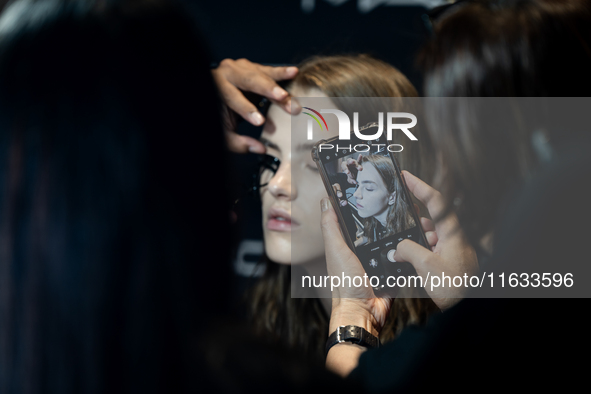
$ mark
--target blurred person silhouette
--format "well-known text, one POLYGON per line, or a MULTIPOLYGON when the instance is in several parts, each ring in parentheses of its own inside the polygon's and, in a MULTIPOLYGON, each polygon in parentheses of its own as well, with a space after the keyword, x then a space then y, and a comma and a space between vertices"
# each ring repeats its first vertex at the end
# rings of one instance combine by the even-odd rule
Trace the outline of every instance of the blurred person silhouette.
MULTIPOLYGON (((444 272, 448 275, 476 273, 476 267, 466 263, 460 236, 472 246, 485 245, 494 255, 484 270, 509 273, 516 272, 584 273, 591 192, 586 181, 591 173, 588 150, 591 146, 583 101, 572 101, 552 109, 561 121, 550 121, 546 125, 544 141, 539 142, 536 116, 542 118, 539 106, 533 114, 519 107, 518 100, 504 99, 504 109, 517 109, 523 113, 505 111, 506 119, 486 124, 489 105, 479 105, 468 97, 586 97, 591 89, 591 2, 579 0, 561 1, 556 0, 465 1, 445 10, 434 23, 433 36, 423 49, 419 61, 424 71, 426 96, 465 98, 450 105, 442 98, 427 115, 443 167, 436 190, 408 172, 404 176, 411 192, 426 204, 434 220, 438 242, 432 252, 407 239, 399 244, 394 258, 412 263, 420 275, 444 272)), ((519 294, 528 298, 545 294, 545 299, 511 299, 518 291, 510 288, 495 293, 486 288, 474 290, 469 298, 459 301, 466 289, 426 290, 445 313, 431 319, 425 328, 406 329, 397 340, 379 349, 365 352, 360 346, 336 344, 327 355, 327 367, 362 383, 371 392, 447 390, 470 391, 482 386, 494 390, 581 387, 586 375, 578 364, 590 351, 585 331, 569 318, 580 315, 580 302, 546 298, 579 295, 565 288, 546 293, 532 286, 519 294)), ((373 297, 369 290, 362 299, 334 299, 331 331, 342 325, 358 325, 378 335, 389 301, 373 297)), ((341 237, 332 207, 323 199, 323 227, 329 267, 347 265, 350 274, 359 270, 341 237)), ((575 274, 582 289, 588 277, 575 274)))
POLYGON ((227 246, 233 242, 229 220, 230 200, 218 92, 212 79, 205 47, 185 9, 175 2, 86 2, 47 0, 21 0, 10 3, 0 19, 0 232, 0 393, 164 393, 197 392, 205 387, 220 392, 247 392, 252 389, 294 391, 314 380, 339 387, 337 377, 309 369, 274 346, 252 341, 245 330, 236 330, 237 323, 228 315, 228 292, 232 285, 227 246), (216 177, 197 180, 204 160, 216 166, 216 177))
POLYGON ((25 0, 9 3, 0 20, 0 210, 0 393, 180 392, 194 384, 188 362, 196 360, 193 343, 199 334, 200 315, 217 315, 223 308, 226 293, 204 285, 211 280, 230 281, 225 242, 205 242, 214 235, 229 233, 225 182, 216 181, 216 195, 204 210, 203 185, 192 181, 202 158, 214 155, 221 173, 225 173, 224 146, 215 87, 209 73, 208 56, 193 24, 177 5, 166 3, 25 0), (205 256, 215 250, 216 264, 205 256))

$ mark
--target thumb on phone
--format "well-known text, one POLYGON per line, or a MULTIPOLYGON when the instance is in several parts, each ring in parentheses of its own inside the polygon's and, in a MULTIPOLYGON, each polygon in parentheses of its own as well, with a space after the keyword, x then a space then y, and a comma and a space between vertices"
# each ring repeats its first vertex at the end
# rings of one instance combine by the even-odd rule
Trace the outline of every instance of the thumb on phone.
POLYGON ((402 241, 397 245, 395 254, 394 255, 395 262, 407 262, 413 265, 418 274, 422 276, 424 274, 429 271, 429 263, 435 255, 435 254, 417 243, 407 239, 402 241))

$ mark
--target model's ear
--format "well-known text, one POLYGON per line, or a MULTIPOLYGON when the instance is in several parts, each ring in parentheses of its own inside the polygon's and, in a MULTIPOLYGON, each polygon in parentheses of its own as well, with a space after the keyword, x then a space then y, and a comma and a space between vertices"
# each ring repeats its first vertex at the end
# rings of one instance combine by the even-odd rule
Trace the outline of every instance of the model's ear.
POLYGON ((393 192, 390 196, 388 201, 388 205, 393 205, 395 202, 396 196, 396 192, 393 192))

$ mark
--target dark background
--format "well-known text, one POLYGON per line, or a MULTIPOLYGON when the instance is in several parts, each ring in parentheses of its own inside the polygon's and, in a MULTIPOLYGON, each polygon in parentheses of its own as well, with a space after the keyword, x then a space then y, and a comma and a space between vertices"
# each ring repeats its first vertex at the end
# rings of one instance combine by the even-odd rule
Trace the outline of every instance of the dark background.
POLYGON ((274 64, 296 64, 312 55, 324 55, 348 53, 369 53, 392 64, 405 74, 416 87, 420 88, 420 77, 414 66, 414 57, 427 32, 422 16, 426 9, 425 4, 442 4, 445 0, 343 0, 266 0, 250 1, 230 0, 204 1, 186 0, 191 1, 200 26, 209 43, 214 60, 218 62, 225 58, 246 58, 257 63, 274 64), (364 2, 376 6, 368 12, 363 7, 364 2), (312 11, 304 10, 306 3, 314 4, 312 11), (387 3, 408 4, 395 6, 387 3))

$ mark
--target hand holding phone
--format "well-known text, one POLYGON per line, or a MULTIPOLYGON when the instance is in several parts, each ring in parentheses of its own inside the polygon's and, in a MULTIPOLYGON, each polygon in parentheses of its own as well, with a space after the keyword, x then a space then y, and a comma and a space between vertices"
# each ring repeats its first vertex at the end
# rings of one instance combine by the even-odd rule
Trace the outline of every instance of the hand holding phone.
MULTIPOLYGON (((441 219, 433 221, 428 221, 428 226, 424 229, 429 232, 433 231, 437 234, 432 238, 435 242, 430 244, 433 250, 428 250, 412 242, 404 241, 399 244, 395 256, 396 260, 411 263, 419 276, 426 279, 428 272, 430 276, 439 275, 443 272, 449 276, 461 276, 465 274, 472 275, 478 271, 478 264, 476 253, 467 241, 459 227, 458 218, 453 214, 448 214, 445 218, 440 218, 444 208, 443 200, 439 192, 418 178, 404 170, 403 175, 410 192, 420 201, 424 203, 431 217, 441 219)), ((452 306, 464 296, 465 288, 436 287, 432 290, 430 286, 426 286, 427 292, 440 309, 446 309, 452 306)))
MULTIPOLYGON (((336 321, 335 317, 348 318, 359 317, 359 322, 348 321, 347 324, 355 324, 363 327, 369 332, 375 331, 369 326, 365 326, 366 322, 371 322, 378 334, 388 317, 392 301, 390 297, 377 298, 373 288, 362 286, 357 287, 344 285, 333 288, 333 296, 331 324, 336 321), (345 308, 348 312, 343 312, 340 307, 345 308), (353 306, 354 310, 349 309, 353 306)), ((364 268, 353 252, 348 247, 342 236, 336 212, 336 207, 331 206, 327 198, 321 200, 322 213, 321 217, 323 238, 324 236, 327 262, 327 271, 329 275, 340 276, 341 272, 345 272, 351 276, 361 276, 365 273, 364 268)))
POLYGON ((347 199, 344 197, 341 185, 337 182, 332 184, 332 187, 335 194, 338 199, 338 205, 342 206, 346 206, 347 204, 347 199))

